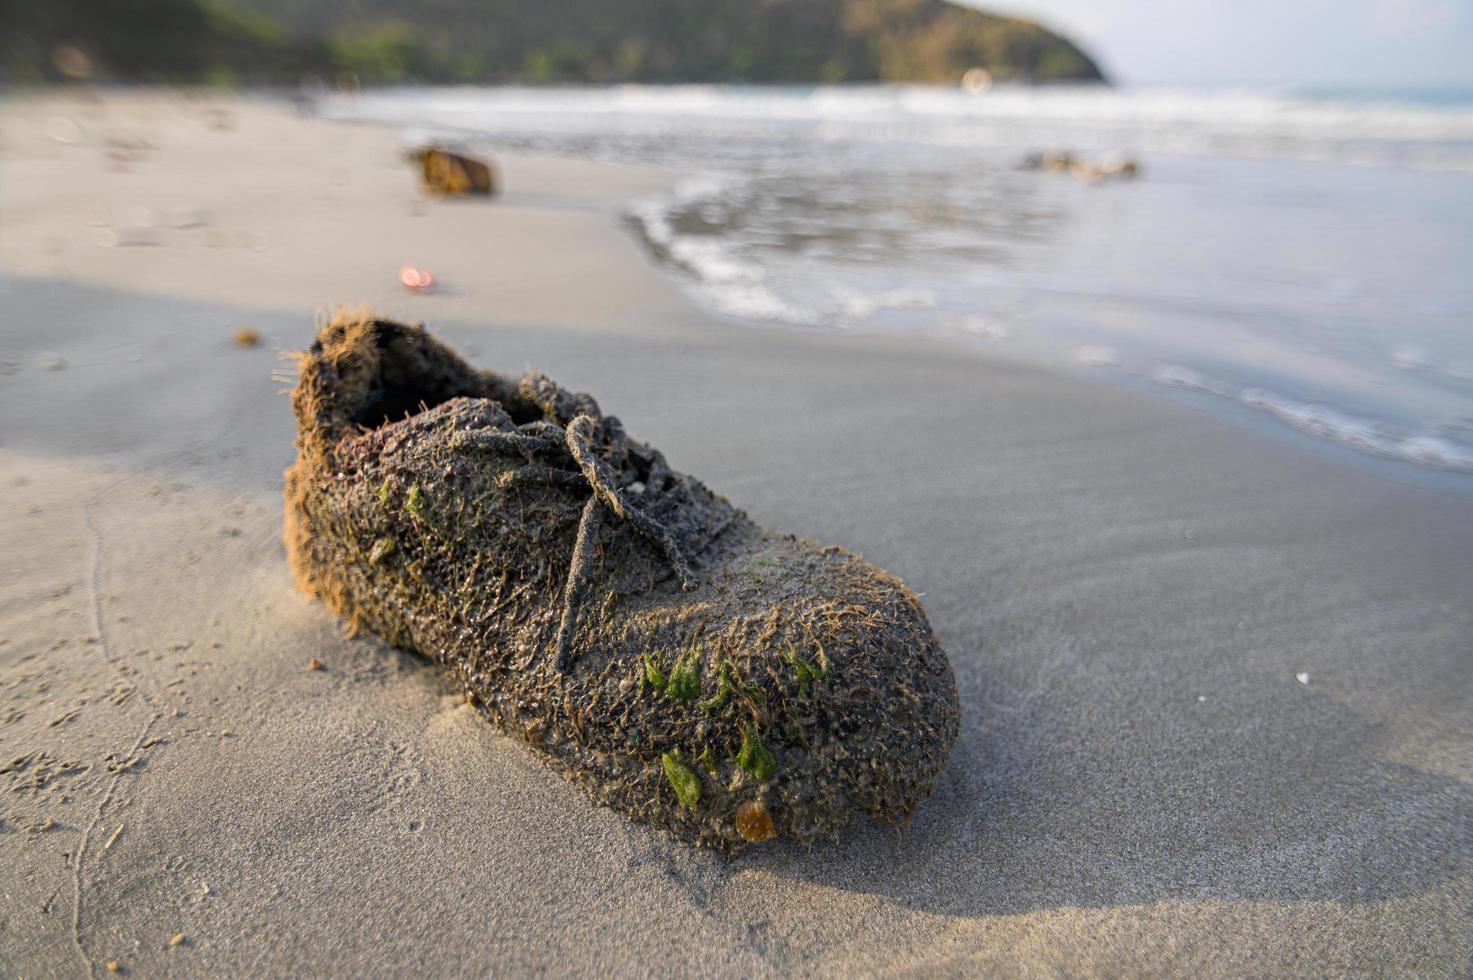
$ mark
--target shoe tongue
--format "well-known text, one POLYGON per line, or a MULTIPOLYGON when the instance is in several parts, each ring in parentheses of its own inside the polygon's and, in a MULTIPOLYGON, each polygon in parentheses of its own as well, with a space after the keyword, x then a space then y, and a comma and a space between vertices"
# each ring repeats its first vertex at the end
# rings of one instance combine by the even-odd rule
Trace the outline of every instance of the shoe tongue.
POLYGON ((539 410, 550 420, 565 425, 579 415, 590 415, 596 420, 602 420, 602 414, 596 401, 591 395, 580 392, 573 392, 563 388, 540 371, 533 370, 523 375, 518 385, 518 395, 539 410))

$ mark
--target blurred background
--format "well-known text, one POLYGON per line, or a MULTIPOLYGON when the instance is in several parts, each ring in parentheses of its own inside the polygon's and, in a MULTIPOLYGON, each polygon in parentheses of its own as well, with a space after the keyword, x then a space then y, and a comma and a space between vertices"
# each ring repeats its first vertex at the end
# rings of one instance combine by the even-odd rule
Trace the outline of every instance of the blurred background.
MULTIPOLYGON (((935 0, 487 0, 335 0, 307 5, 280 0, 70 1, 5 5, 3 67, 12 92, 56 84, 83 93, 148 82, 289 98, 306 114, 400 126, 406 148, 433 144, 651 165, 683 174, 673 189, 627 201, 625 227, 705 308, 730 321, 807 330, 950 337, 990 351, 1157 392, 1397 476, 1466 494, 1473 449, 1473 11, 1461 0, 1242 3, 1046 0, 995 11, 935 0)), ((52 139, 81 138, 60 121, 52 139)))

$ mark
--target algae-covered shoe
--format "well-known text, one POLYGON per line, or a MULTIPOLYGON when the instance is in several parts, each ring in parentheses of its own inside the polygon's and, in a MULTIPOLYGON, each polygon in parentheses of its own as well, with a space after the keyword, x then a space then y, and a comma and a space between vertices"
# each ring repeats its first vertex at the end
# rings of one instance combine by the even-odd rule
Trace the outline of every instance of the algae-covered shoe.
POLYGON ((669 469, 661 453, 631 437, 587 395, 566 391, 537 373, 514 379, 475 370, 418 326, 340 314, 302 357, 292 401, 298 424, 297 461, 286 473, 286 546, 299 585, 346 618, 450 669, 481 713, 604 803, 692 842, 731 851, 778 835, 804 841, 835 834, 857 813, 902 823, 929 789, 958 733, 959 709, 953 674, 916 598, 900 581, 847 553, 762 529, 695 479, 669 469))

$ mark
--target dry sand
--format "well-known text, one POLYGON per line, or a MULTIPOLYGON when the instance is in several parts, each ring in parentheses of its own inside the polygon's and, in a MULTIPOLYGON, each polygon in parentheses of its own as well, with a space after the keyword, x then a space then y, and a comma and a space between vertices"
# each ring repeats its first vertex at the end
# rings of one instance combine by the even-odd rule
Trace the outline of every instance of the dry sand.
POLYGON ((311 122, 267 102, 224 102, 232 129, 216 130, 203 102, 145 93, 93 102, 13 101, 0 105, 0 420, 0 976, 101 975, 110 959, 135 975, 821 974, 1466 974, 1473 965, 1473 504, 1389 483, 1144 396, 992 362, 951 346, 752 330, 703 316, 618 228, 619 204, 672 179, 659 172, 564 161, 505 159, 507 196, 496 203, 420 203, 389 131, 311 122), (596 395, 635 432, 766 523, 854 548, 918 588, 956 668, 964 709, 962 737, 932 796, 903 831, 861 821, 839 845, 766 847, 728 864, 598 809, 476 718, 433 669, 370 638, 343 639, 333 618, 292 591, 280 544, 280 474, 291 458, 292 429, 277 352, 309 341, 314 309, 360 300, 433 325, 482 363, 515 372, 531 364, 596 395), (448 289, 409 297, 396 284, 403 262, 431 267, 448 289), (75 144, 47 137, 53 116, 79 123, 75 144), (254 350, 231 344, 242 325, 265 338, 254 350))

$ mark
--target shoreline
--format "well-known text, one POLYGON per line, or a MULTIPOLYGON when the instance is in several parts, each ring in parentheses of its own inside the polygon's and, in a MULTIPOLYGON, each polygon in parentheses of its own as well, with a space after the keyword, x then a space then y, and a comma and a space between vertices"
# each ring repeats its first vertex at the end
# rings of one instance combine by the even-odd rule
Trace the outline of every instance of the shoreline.
POLYGON ((234 105, 236 129, 217 133, 195 114, 156 115, 155 148, 126 172, 103 171, 104 148, 30 144, 10 102, 0 212, 7 356, 21 367, 0 377, 0 552, 0 734, 25 763, 0 775, 0 847, 15 869, 0 930, 0 965, 24 976, 116 961, 136 973, 526 972, 554 962, 570 974, 849 975, 858 972, 1274 973, 1304 969, 1455 973, 1473 952, 1473 811, 1472 529, 1468 503, 1392 484, 1141 394, 910 341, 733 328, 697 310, 612 219, 624 199, 666 174, 508 156, 512 192, 494 202, 415 205, 414 187, 387 131, 329 126, 268 108, 234 105), (369 637, 346 640, 331 616, 293 592, 280 547, 280 473, 293 455, 278 354, 309 342, 312 310, 357 290, 427 324, 478 364, 510 372, 536 365, 599 404, 760 522, 856 550, 915 587, 954 665, 963 702, 962 736, 933 793, 903 832, 858 820, 838 843, 804 849, 781 842, 729 864, 601 810, 477 719, 433 669, 369 637), (91 205, 208 208, 210 224, 181 230, 156 221, 159 237, 223 232, 228 245, 97 247, 84 220, 91 205), (469 294, 404 295, 395 275, 402 262, 418 261, 469 294), (14 257, 34 251, 69 265, 70 282, 17 275, 14 257), (250 181, 223 182, 220 160, 249 163, 250 181), (266 338, 257 349, 231 343, 241 325, 266 338))
MULTIPOLYGON (((1344 136, 1331 141, 1311 113, 1275 130, 1286 141, 1271 153, 1253 139, 1271 125, 1264 106, 1217 129, 1179 103, 1147 130, 1127 125, 1116 137, 1122 147, 1201 124, 1228 142, 1215 156, 1193 157, 1162 142, 1145 180, 1086 190, 1014 171, 1014 163, 969 144, 965 129, 974 115, 997 124, 997 95, 977 99, 940 91, 821 89, 809 96, 724 89, 447 90, 394 89, 324 100, 330 119, 371 119, 575 158, 659 163, 702 173, 629 208, 640 235, 706 311, 738 323, 767 322, 802 330, 963 335, 988 353, 1069 372, 1091 364, 1090 373, 1137 388, 1143 379, 1215 396, 1214 412, 1262 431, 1284 427, 1339 448, 1326 454, 1464 497, 1473 494, 1473 444, 1468 426, 1470 363, 1450 311, 1469 298, 1457 283, 1468 229, 1465 174, 1415 174, 1385 119, 1361 105, 1338 124, 1370 140, 1384 156, 1370 171, 1353 166, 1344 136), (988 225, 1039 222, 1011 244, 989 240, 988 225), (917 98, 964 131, 953 148, 937 120, 909 103, 917 98), (917 165, 938 188, 901 190, 891 186, 917 165), (873 246, 883 212, 897 224, 883 258, 873 246), (825 148, 860 161, 834 181, 825 148), (956 161, 933 166, 905 155, 935 142, 935 153, 956 161), (1077 229, 1048 244, 1046 213, 1077 229), (792 155, 764 150, 763 140, 785 132, 792 155), (1392 278, 1380 273, 1399 261, 1418 270, 1392 278), (1140 256, 1102 262, 1087 256, 1113 252, 1140 256), (905 211, 942 212, 933 219, 907 220, 905 211), (872 115, 878 139, 855 129, 872 115), (824 203, 831 197, 847 204, 832 214, 824 203)), ((1003 114, 1018 123, 994 134, 1015 148, 1078 143, 1037 125, 1059 111, 1058 101, 1039 96, 1003 114)), ((1450 141, 1466 121, 1422 119, 1423 133, 1450 141)), ((1129 101, 1141 113, 1163 108, 1129 101)))
MULTIPOLYGON (((251 272, 269 282, 265 306, 329 313, 334 306, 369 304, 405 319, 488 318, 598 333, 610 327, 609 313, 581 304, 558 305, 567 279, 582 274, 607 283, 623 279, 604 263, 591 270, 529 262, 492 276, 469 256, 451 254, 401 219, 439 209, 478 209, 473 202, 426 203, 397 156, 402 125, 341 116, 299 116, 287 93, 263 90, 230 97, 203 90, 162 96, 175 117, 207 119, 222 105, 246 118, 278 116, 349 131, 344 150, 370 153, 372 187, 349 187, 345 168, 332 168, 313 196, 318 218, 350 237, 392 227, 409 238, 400 254, 437 271, 441 284, 432 296, 406 297, 388 260, 373 270, 343 263, 326 270, 296 265, 297 250, 285 249, 265 231, 281 216, 251 222, 239 211, 155 203, 191 199, 173 189, 139 180, 135 197, 152 203, 153 221, 165 226, 174 211, 196 212, 209 223, 201 229, 144 228, 144 247, 122 246, 133 261, 106 261, 86 237, 103 231, 48 217, 30 224, 9 213, 10 234, 0 237, 0 259, 9 269, 67 282, 66 263, 84 266, 80 281, 225 302, 237 298, 221 265, 238 258, 257 267, 251 272), (158 245, 169 253, 169 276, 156 275, 165 264, 151 261, 158 245), (247 227, 221 228, 233 221, 247 227)), ((1473 474, 1436 464, 1441 444, 1412 438, 1421 461, 1399 458, 1400 446, 1362 446, 1374 425, 1312 401, 1298 402, 1250 386, 1225 398, 1209 389, 1158 381, 1148 363, 1086 366, 1060 357, 1060 350, 1025 349, 939 329, 922 336, 822 325, 800 327, 746 319, 711 308, 679 263, 659 257, 660 248, 630 213, 630 204, 664 195, 701 174, 653 165, 594 161, 566 155, 495 151, 509 192, 489 205, 497 216, 552 207, 603 213, 606 226, 585 228, 595 243, 588 253, 609 256, 622 244, 641 255, 640 278, 652 271, 668 288, 661 304, 690 305, 703 325, 809 336, 888 339, 903 345, 939 345, 947 355, 1048 372, 1072 382, 1135 392, 1220 420, 1263 438, 1402 485, 1473 501, 1473 474)), ((0 105, 19 114, 33 132, 51 106, 79 108, 78 99, 56 91, 37 98, 5 97, 0 105)), ((145 87, 102 91, 80 107, 119 102, 122 111, 156 104, 161 94, 145 87)), ((612 299, 615 310, 655 287, 643 280, 612 299)), ((129 236, 125 205, 111 216, 124 240, 129 236)), ((458 237, 476 234, 473 220, 453 223, 458 237)), ((115 139, 100 125, 91 140, 115 139)), ((65 159, 67 148, 52 146, 52 158, 65 159)), ((205 158, 201 167, 222 167, 220 158, 205 158)), ((36 140, 17 143, 34 153, 36 140)))

